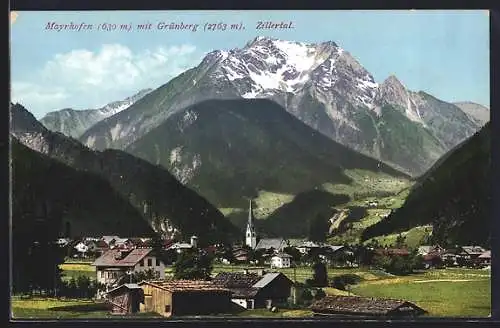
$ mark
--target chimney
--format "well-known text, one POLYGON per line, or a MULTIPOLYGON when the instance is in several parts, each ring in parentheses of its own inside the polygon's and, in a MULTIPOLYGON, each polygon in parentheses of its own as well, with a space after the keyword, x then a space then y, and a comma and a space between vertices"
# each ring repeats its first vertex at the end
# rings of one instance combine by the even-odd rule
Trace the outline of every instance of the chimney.
POLYGON ((191 244, 192 248, 197 248, 198 244, 198 240, 197 236, 192 236, 191 239, 191 244))

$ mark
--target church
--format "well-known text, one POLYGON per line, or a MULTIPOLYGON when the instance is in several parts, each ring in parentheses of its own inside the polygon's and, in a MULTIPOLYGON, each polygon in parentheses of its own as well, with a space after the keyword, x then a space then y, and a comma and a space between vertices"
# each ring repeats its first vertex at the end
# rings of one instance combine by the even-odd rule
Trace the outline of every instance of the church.
POLYGON ((288 247, 288 242, 282 238, 261 238, 257 244, 256 230, 254 224, 254 219, 252 206, 252 202, 250 199, 249 205, 248 218, 246 230, 245 240, 245 244, 252 249, 258 249, 273 250, 276 252, 282 252, 284 248, 288 247))

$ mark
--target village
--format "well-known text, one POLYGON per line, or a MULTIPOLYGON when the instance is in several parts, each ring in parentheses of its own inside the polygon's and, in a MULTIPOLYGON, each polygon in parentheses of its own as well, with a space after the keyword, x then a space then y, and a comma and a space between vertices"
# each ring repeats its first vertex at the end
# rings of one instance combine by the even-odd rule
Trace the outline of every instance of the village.
MULTIPOLYGON (((162 317, 211 316, 270 316, 289 313, 326 317, 380 317, 433 315, 433 311, 418 304, 411 299, 395 297, 390 294, 386 297, 360 296, 355 286, 375 275, 386 278, 434 275, 438 272, 473 270, 486 273, 481 277, 489 277, 489 268, 491 264, 491 252, 479 246, 458 246, 446 249, 438 245, 423 245, 414 250, 403 247, 380 247, 357 245, 335 245, 307 240, 289 240, 282 238, 258 238, 255 231, 253 213, 250 205, 244 243, 229 245, 218 244, 200 247, 197 236, 191 236, 188 241, 116 236, 86 237, 75 239, 61 238, 55 243, 66 252, 65 268, 86 263, 85 273, 88 280, 86 284, 75 282, 82 277, 72 277, 67 284, 77 291, 69 294, 68 287, 61 288, 58 298, 86 298, 101 306, 99 310, 114 317, 121 316, 149 315, 162 317)), ((420 289, 425 289, 425 285, 420 284, 420 289)))

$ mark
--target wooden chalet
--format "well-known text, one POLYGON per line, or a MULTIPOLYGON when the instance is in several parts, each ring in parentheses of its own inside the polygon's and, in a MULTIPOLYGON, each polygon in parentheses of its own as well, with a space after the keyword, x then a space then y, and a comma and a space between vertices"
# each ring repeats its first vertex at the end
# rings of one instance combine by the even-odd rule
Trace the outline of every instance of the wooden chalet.
POLYGON ((285 303, 290 296, 293 283, 290 279, 283 274, 278 272, 266 273, 262 275, 246 271, 244 272, 220 272, 212 281, 213 284, 229 289, 231 292, 231 301, 239 306, 247 309, 251 309, 269 307, 273 304, 285 303))
POLYGON ((145 281, 138 284, 142 289, 144 296, 144 302, 140 306, 140 312, 154 312, 166 317, 192 315, 204 315, 225 313, 229 313, 232 307, 231 298, 231 292, 227 289, 217 286, 205 281, 178 280, 164 281, 145 281))
POLYGON ((123 277, 136 273, 152 270, 158 275, 158 278, 163 279, 165 276, 165 266, 162 260, 155 255, 152 248, 141 248, 122 250, 116 248, 108 251, 103 254, 91 264, 96 267, 97 281, 98 282, 112 288, 117 287, 122 283, 123 277))
POLYGON ((485 251, 484 253, 479 256, 478 257, 478 263, 480 264, 487 265, 491 265, 491 251, 485 251))
POLYGON ((414 304, 410 302, 402 300, 386 299, 381 299, 353 296, 327 296, 311 304, 311 308, 315 316, 350 317, 356 316, 359 317, 415 317, 426 313, 426 311, 414 304))
POLYGON ((143 291, 139 285, 135 284, 124 284, 120 286, 109 291, 105 295, 105 299, 106 303, 110 306, 112 314, 116 314, 121 315, 131 314, 139 312, 140 308, 140 303, 144 301, 143 291))

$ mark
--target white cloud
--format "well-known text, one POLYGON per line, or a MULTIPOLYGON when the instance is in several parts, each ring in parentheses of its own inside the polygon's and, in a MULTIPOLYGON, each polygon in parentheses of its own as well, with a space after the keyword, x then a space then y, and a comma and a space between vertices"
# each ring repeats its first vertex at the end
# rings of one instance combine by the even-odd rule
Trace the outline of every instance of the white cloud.
POLYGON ((12 86, 12 95, 13 101, 22 103, 38 117, 43 116, 46 112, 66 107, 79 109, 100 107, 108 103, 128 96, 144 88, 156 88, 187 69, 198 64, 201 56, 196 54, 196 48, 191 45, 184 45, 168 47, 159 47, 153 50, 149 49, 135 53, 127 47, 119 44, 105 44, 96 53, 85 49, 79 49, 66 53, 57 54, 27 81, 13 81, 12 86))
POLYGON ((27 82, 13 82, 11 86, 12 92, 12 101, 21 103, 24 105, 33 104, 37 104, 44 108, 50 108, 69 98, 69 94, 62 88, 59 87, 43 86, 38 85, 27 82))

